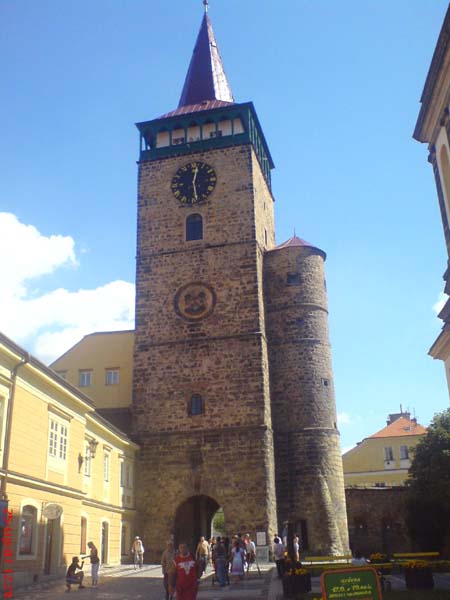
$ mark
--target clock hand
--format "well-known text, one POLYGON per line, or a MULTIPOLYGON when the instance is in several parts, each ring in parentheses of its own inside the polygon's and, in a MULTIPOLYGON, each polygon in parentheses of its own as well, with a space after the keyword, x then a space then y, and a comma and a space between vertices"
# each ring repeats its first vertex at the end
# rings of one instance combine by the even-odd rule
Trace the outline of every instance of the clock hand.
POLYGON ((198 166, 196 166, 194 171, 193 182, 192 180, 193 190, 194 196, 196 201, 198 201, 198 197, 196 187, 196 180, 198 172, 198 166))

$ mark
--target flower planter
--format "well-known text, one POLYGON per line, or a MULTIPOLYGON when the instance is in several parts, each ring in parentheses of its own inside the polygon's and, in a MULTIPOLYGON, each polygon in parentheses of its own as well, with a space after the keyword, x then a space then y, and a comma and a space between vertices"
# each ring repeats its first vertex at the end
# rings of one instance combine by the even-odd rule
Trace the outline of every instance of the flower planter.
POLYGON ((311 576, 309 573, 305 575, 294 575, 294 587, 295 593, 306 593, 311 591, 311 576))
POLYGON ((283 593, 283 598, 293 598, 295 593, 294 590, 294 576, 292 576, 284 575, 282 579, 283 593))
POLYGON ((311 576, 309 573, 304 575, 287 575, 283 576, 282 580, 283 590, 283 598, 294 598, 297 594, 302 593, 306 593, 311 591, 311 576))
POLYGON ((431 568, 417 570, 413 569, 406 569, 404 570, 406 589, 432 589, 434 586, 434 582, 432 570, 431 568))

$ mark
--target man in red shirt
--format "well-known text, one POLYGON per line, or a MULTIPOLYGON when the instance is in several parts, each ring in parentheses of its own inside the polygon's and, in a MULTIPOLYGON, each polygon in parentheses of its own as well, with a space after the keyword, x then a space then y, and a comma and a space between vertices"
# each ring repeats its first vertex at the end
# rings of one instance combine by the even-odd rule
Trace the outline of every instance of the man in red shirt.
POLYGON ((179 545, 179 554, 175 556, 174 565, 176 576, 176 594, 177 600, 196 600, 198 588, 197 575, 197 564, 194 556, 190 553, 186 544, 181 542, 179 545))

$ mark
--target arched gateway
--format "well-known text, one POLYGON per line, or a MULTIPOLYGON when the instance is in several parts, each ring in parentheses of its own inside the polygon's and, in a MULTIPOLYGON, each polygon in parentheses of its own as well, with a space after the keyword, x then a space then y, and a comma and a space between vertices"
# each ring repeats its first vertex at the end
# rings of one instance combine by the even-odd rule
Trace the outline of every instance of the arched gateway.
POLYGON ((181 542, 186 542, 193 553, 199 539, 203 534, 208 540, 211 536, 211 526, 214 515, 219 510, 220 506, 213 498, 203 495, 197 495, 189 498, 180 504, 176 512, 173 533, 176 546, 181 542))

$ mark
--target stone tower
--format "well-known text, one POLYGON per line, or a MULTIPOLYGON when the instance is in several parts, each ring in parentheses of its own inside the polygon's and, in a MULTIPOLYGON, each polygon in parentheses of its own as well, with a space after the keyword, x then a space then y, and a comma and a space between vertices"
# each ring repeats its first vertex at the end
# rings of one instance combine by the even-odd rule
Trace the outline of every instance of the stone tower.
POLYGON ((339 554, 348 549, 348 536, 342 463, 336 414, 328 326, 328 311, 324 267, 325 253, 295 236, 288 241, 265 254, 265 299, 272 402, 272 424, 274 435, 276 466, 276 483, 279 521, 290 520, 300 535, 303 546, 312 549, 320 555, 331 553, 339 554))
POLYGON ((345 507, 328 346, 322 252, 311 247, 275 248, 273 200, 270 175, 273 164, 253 103, 234 103, 208 15, 205 11, 178 108, 154 120, 140 123, 141 148, 139 164, 136 315, 133 397, 133 431, 141 448, 136 502, 143 518, 142 529, 151 560, 157 558, 170 534, 191 544, 201 535, 209 535, 211 519, 219 507, 223 508, 227 531, 265 532, 269 540, 284 519, 296 519, 310 527, 308 534, 316 547, 328 551, 346 549, 345 507), (303 332, 315 339, 298 344, 294 332, 303 332), (299 277, 299 285, 284 281, 289 276, 299 277))

